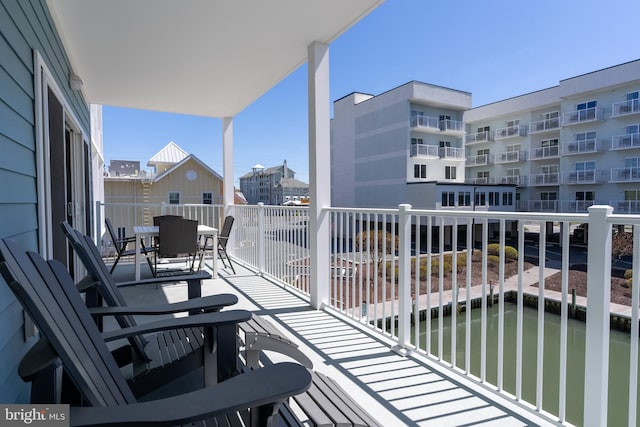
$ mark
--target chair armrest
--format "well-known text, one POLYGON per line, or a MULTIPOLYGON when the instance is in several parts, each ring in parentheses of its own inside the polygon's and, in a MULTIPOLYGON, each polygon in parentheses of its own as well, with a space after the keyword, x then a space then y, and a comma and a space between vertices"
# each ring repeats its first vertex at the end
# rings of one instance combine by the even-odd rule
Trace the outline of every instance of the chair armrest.
POLYGON ((87 275, 81 280, 76 284, 76 287, 80 293, 84 292, 99 285, 98 281, 93 279, 90 275, 87 275))
POLYGON ((122 282, 117 283, 117 287, 124 287, 141 285, 148 284, 171 283, 183 281, 202 280, 207 280, 212 278, 211 274, 205 271, 189 274, 185 274, 161 277, 144 279, 143 280, 122 282))
POLYGON ((24 381, 29 382, 33 381, 38 374, 50 367, 57 367, 62 363, 46 338, 40 338, 25 354, 19 364, 18 369, 18 374, 24 381))
POLYGON ((155 401, 136 403, 124 406, 94 407, 72 407, 70 413, 71 426, 126 425, 178 425, 206 419, 247 408, 252 408, 282 402, 288 397, 307 391, 311 382, 311 375, 308 370, 300 365, 285 362, 238 375, 216 385, 188 393, 155 401))
POLYGON ((238 300, 237 296, 230 294, 218 294, 180 302, 149 306, 131 306, 109 307, 97 307, 89 308, 91 315, 104 316, 128 314, 151 315, 167 314, 174 313, 196 311, 220 311, 222 308, 236 304, 238 300))
POLYGON ((106 332, 101 335, 106 342, 117 340, 123 338, 127 338, 153 332, 176 329, 209 326, 214 327, 234 324, 246 321, 251 318, 251 312, 244 310, 231 310, 229 311, 197 314, 191 316, 176 318, 165 319, 131 327, 106 332))

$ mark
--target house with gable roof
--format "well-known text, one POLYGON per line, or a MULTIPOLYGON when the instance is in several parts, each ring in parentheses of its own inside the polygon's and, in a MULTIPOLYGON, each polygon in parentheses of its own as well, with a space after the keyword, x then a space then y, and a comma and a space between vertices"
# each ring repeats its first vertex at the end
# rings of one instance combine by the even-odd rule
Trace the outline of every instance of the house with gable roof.
POLYGON ((147 165, 152 171, 136 171, 131 174, 109 174, 104 178, 105 198, 105 203, 194 204, 222 204, 223 190, 223 177, 193 154, 189 154, 174 142, 172 141, 149 159, 147 165))

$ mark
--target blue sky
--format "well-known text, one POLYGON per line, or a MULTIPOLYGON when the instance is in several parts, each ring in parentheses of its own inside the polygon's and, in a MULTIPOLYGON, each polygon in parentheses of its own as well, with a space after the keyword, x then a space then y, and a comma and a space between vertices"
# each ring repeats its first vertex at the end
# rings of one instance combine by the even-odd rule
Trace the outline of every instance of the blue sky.
MULTIPOLYGON (((472 92, 473 107, 557 85, 560 80, 640 58, 640 36, 636 20, 640 13, 640 0, 539 0, 535 2, 462 0, 458 1, 388 0, 330 46, 330 88, 332 101, 355 91, 376 95, 410 81, 414 80, 472 92)), ((234 155, 235 183, 257 163, 267 167, 281 164, 284 158, 299 180, 308 182, 307 85, 306 66, 303 66, 234 118, 234 155)), ((222 174, 221 120, 216 119, 127 109, 105 106, 103 110, 105 164, 112 160, 140 160, 143 167, 150 157, 172 140, 222 174)))

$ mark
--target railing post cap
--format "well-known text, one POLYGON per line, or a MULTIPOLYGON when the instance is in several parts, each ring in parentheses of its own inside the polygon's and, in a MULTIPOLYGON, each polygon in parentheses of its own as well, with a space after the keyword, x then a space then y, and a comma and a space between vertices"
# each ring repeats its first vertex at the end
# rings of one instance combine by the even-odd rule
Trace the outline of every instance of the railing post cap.
POLYGON ((608 205, 593 205, 587 208, 589 213, 594 213, 598 212, 610 214, 613 212, 614 208, 608 205))
POLYGON ((400 210, 410 210, 412 207, 412 205, 410 204, 400 204, 399 207, 400 210))
POLYGON ((263 207, 264 205, 264 203, 262 202, 258 202, 257 206, 263 207))

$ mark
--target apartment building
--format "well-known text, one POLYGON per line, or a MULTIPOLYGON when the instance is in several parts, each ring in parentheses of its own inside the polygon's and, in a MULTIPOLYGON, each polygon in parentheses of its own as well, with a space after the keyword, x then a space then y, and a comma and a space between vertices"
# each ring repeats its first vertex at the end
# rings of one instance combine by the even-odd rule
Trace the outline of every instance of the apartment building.
POLYGON ((287 201, 293 199, 298 200, 309 195, 309 185, 299 180, 295 179, 295 171, 289 168, 285 159, 282 165, 267 168, 257 163, 250 172, 240 177, 239 181, 240 185, 240 190, 244 195, 249 204, 263 203, 269 205, 281 205, 287 201))
POLYGON ((561 80, 557 86, 473 108, 470 93, 413 81, 377 96, 360 93, 352 93, 334 102, 334 117, 331 125, 332 205, 350 207, 394 207, 403 202, 424 209, 488 209, 542 212, 584 212, 593 204, 610 204, 617 213, 639 213, 640 207, 640 59, 582 75, 561 80))
POLYGON ((465 168, 466 156, 464 144, 466 129, 462 116, 471 106, 471 93, 413 81, 376 96, 360 93, 352 93, 334 102, 334 115, 331 126, 332 206, 394 208, 405 202, 419 209, 458 209, 467 210, 484 209, 515 210, 515 185, 487 182, 465 183, 465 168))
POLYGON ((517 186, 517 209, 523 211, 564 212, 584 212, 593 204, 608 204, 614 207, 616 213, 638 213, 640 196, 640 59, 601 70, 562 80, 557 86, 464 111, 463 118, 467 131, 465 139, 466 157, 466 181, 478 184, 491 183, 511 183, 517 186))

